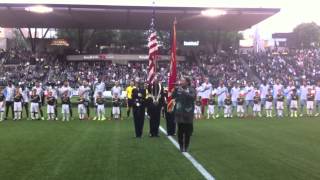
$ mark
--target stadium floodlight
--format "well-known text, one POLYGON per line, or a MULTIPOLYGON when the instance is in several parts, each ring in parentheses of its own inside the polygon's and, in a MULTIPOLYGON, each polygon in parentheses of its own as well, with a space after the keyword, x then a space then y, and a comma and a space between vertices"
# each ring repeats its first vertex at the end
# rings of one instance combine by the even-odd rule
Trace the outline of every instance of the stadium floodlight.
POLYGON ((214 17, 221 16, 227 14, 227 12, 223 10, 213 9, 209 9, 201 11, 201 13, 203 16, 214 17))
POLYGON ((53 10, 53 8, 41 5, 36 5, 34 6, 30 6, 25 8, 26 11, 37 13, 43 14, 47 13, 51 13, 53 10))

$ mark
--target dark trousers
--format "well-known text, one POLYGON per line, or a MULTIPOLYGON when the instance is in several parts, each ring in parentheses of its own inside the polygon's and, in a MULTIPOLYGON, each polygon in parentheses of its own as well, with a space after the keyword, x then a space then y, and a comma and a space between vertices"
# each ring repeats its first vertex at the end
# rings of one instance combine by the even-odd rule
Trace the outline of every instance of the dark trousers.
POLYGON ((72 114, 73 110, 72 112, 72 106, 70 102, 69 106, 70 116, 72 119, 73 113, 72 114))
POLYGON ((25 102, 24 101, 23 105, 25 109, 27 119, 28 117, 29 119, 29 103, 25 102))
POLYGON ((173 112, 165 112, 166 123, 167 131, 167 135, 171 136, 175 134, 176 130, 176 126, 174 114, 173 112))
POLYGON ((42 103, 40 102, 39 101, 39 106, 40 116, 43 117, 42 103))
POLYGON ((145 114, 145 108, 143 107, 134 107, 133 109, 133 113, 134 121, 135 131, 136 137, 141 137, 142 135, 144 122, 145 114))
POLYGON ((149 111, 148 113, 150 117, 150 136, 154 137, 155 136, 159 136, 160 116, 161 118, 161 106, 159 105, 155 105, 153 104, 148 111, 149 111))
POLYGON ((132 108, 133 100, 132 99, 128 99, 127 106, 127 117, 131 116, 130 115, 131 110, 132 108))
POLYGON ((85 105, 87 112, 88 119, 90 116, 90 108, 89 103, 86 105, 85 105))
POLYGON ((10 109, 11 107, 12 117, 13 119, 14 115, 14 105, 13 101, 6 101, 6 118, 8 118, 9 107, 10 109))
POLYGON ((190 138, 192 134, 193 130, 193 124, 191 123, 178 123, 178 140, 181 152, 182 151, 187 151, 190 143, 190 138))

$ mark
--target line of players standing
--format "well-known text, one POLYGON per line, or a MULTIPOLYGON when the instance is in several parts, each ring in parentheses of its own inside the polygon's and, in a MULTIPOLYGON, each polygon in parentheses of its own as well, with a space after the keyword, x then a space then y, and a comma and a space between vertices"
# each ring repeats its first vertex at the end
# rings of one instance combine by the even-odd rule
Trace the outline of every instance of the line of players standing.
POLYGON ((307 81, 303 81, 299 88, 291 81, 285 88, 280 82, 280 80, 276 80, 275 84, 271 85, 263 83, 258 87, 254 87, 252 83, 245 84, 235 83, 233 87, 226 87, 222 81, 217 89, 213 89, 212 85, 206 78, 204 83, 197 87, 197 99, 195 103, 195 118, 198 119, 205 114, 205 110, 207 107, 207 118, 217 118, 223 113, 225 118, 231 118, 235 111, 238 117, 243 117, 247 115, 251 115, 249 109, 252 109, 252 115, 262 117, 262 110, 265 110, 266 117, 273 117, 273 111, 275 111, 277 117, 284 117, 284 108, 287 107, 288 116, 293 117, 303 116, 306 110, 308 116, 319 116, 320 110, 320 81, 318 81, 316 85, 310 85, 307 81), (215 106, 218 106, 216 113, 215 106), (314 109, 316 106, 316 112, 314 109))
MULTIPOLYGON (((11 80, 7 84, 0 95, 0 121, 7 119, 9 110, 11 108, 13 121, 22 119, 22 110, 25 109, 26 115, 27 118, 33 120, 40 119, 44 120, 43 106, 47 105, 47 120, 58 120, 57 101, 59 97, 61 101, 61 107, 62 121, 69 121, 73 114, 71 106, 72 89, 69 85, 68 81, 64 81, 63 85, 59 88, 54 88, 53 84, 47 86, 45 91, 39 82, 35 82, 35 86, 30 90, 24 85, 14 86, 11 80)), ((150 123, 150 137, 159 137, 159 131, 160 119, 162 110, 166 110, 166 104, 167 90, 157 81, 150 85, 143 82, 136 82, 136 86, 133 80, 126 89, 127 97, 127 115, 129 118, 131 109, 133 112, 136 135, 136 137, 141 137, 145 117, 146 113, 149 117, 150 123)), ((100 120, 102 121, 106 119, 105 112, 105 107, 106 101, 103 93, 106 89, 105 83, 100 78, 91 89, 89 85, 85 80, 78 89, 79 97, 77 100, 79 119, 81 120, 90 118, 90 102, 93 102, 96 111, 96 115, 92 120, 100 120)), ((111 90, 112 100, 112 117, 116 119, 121 118, 121 105, 120 94, 122 93, 122 89, 117 81, 111 90)), ((167 122, 168 135, 175 135, 175 129, 174 115, 168 112, 164 112, 167 122)))

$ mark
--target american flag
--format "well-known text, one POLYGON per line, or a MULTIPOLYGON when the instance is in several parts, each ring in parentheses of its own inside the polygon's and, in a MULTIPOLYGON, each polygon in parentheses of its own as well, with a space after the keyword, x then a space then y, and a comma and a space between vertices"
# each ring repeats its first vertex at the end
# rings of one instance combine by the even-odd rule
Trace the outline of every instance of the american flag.
POLYGON ((148 75, 148 81, 149 83, 153 83, 155 78, 156 70, 156 61, 158 53, 158 49, 157 34, 155 30, 154 23, 155 18, 152 18, 151 21, 151 26, 150 31, 149 29, 150 34, 148 38, 149 57, 148 75))

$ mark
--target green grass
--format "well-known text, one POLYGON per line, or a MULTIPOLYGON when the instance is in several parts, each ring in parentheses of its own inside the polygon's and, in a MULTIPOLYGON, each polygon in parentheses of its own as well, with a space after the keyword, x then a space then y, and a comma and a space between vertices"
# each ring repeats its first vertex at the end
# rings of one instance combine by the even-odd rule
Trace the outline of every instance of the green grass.
MULTIPOLYGON (((144 135, 143 139, 135 139, 132 118, 122 120, 124 121, 82 121, 74 120, 70 122, 52 121, 28 121, 24 120, 16 122, 10 120, 0 123, 0 180, 44 180, 48 179, 71 180, 132 179, 203 179, 202 177, 187 159, 186 160, 164 135, 159 138, 147 138, 149 123, 145 123, 144 135)), ((232 180, 236 179, 245 180, 281 180, 320 179, 320 118, 305 118, 293 119, 284 118, 280 120, 274 118, 270 119, 260 118, 233 119, 199 120, 194 122, 194 134, 191 140, 190 152, 217 180, 232 180)))

